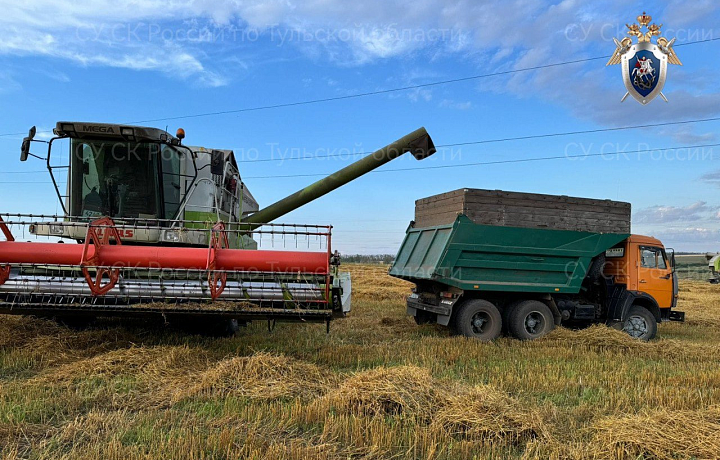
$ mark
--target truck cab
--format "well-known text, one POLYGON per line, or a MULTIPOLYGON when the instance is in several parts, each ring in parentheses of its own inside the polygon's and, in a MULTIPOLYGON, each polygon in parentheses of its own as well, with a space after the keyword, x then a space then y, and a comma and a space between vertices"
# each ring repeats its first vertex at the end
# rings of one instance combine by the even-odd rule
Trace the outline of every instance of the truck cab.
POLYGON ((647 236, 633 234, 628 238, 615 246, 605 251, 605 261, 604 273, 606 277, 613 279, 615 284, 619 286, 624 286, 626 290, 637 298, 636 302, 644 303, 645 307, 651 311, 659 321, 670 319, 671 309, 677 305, 678 291, 677 276, 675 272, 674 250, 666 249, 660 240, 647 236))

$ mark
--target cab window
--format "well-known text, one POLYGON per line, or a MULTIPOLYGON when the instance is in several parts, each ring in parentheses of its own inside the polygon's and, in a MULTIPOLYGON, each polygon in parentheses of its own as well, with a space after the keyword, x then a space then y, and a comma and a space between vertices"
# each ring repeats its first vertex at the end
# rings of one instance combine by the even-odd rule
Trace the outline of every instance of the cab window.
POLYGON ((164 215, 166 219, 174 219, 180 207, 181 197, 181 153, 172 146, 163 145, 161 153, 162 182, 164 206, 164 215))
POLYGON ((156 143, 142 143, 98 140, 72 139, 71 145, 72 161, 71 171, 73 184, 80 184, 72 189, 71 215, 90 217, 107 216, 114 218, 127 218, 154 219, 162 217, 161 195, 158 183, 158 156, 161 146, 156 143))
POLYGON ((663 252, 661 248, 649 247, 641 247, 640 250, 641 267, 646 268, 651 268, 666 269, 667 267, 663 252))

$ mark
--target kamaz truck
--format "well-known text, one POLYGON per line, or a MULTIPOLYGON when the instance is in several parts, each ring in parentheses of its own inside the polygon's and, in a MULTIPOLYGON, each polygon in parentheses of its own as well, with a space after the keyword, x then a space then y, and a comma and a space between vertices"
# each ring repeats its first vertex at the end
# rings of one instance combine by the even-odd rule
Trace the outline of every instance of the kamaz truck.
POLYGON ((660 321, 684 321, 684 313, 676 311, 678 288, 673 249, 665 248, 657 238, 630 234, 630 204, 616 201, 510 192, 494 190, 462 189, 416 201, 416 219, 411 223, 389 274, 416 284, 407 301, 407 312, 420 324, 433 322, 450 328, 458 334, 485 341, 494 340, 504 333, 523 340, 540 338, 559 325, 578 326, 601 322, 622 330, 643 341, 654 338, 660 321))

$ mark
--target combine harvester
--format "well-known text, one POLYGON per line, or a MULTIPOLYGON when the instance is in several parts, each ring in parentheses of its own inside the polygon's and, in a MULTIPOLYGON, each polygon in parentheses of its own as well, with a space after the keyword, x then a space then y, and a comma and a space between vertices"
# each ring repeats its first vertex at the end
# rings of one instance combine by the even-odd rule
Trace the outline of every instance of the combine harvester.
POLYGON ((0 228, 7 241, 0 241, 0 313, 52 317, 68 324, 81 324, 98 316, 163 316, 167 322, 194 326, 195 330, 216 334, 232 334, 240 323, 254 320, 287 321, 329 322, 350 312, 350 274, 338 272, 339 254, 331 249, 331 226, 274 224, 270 222, 408 152, 420 161, 436 152, 432 140, 423 127, 327 177, 261 210, 241 179, 233 151, 183 146, 184 131, 180 129, 175 137, 155 128, 93 123, 59 122, 54 130, 55 137, 48 142, 46 158, 30 153, 35 134, 34 126, 22 144, 21 161, 31 156, 45 160, 64 215, 0 214, 0 228), (64 193, 60 189, 57 170, 68 178, 64 193), (46 242, 21 242, 29 236, 46 242), (68 161, 56 160, 69 150, 68 161))

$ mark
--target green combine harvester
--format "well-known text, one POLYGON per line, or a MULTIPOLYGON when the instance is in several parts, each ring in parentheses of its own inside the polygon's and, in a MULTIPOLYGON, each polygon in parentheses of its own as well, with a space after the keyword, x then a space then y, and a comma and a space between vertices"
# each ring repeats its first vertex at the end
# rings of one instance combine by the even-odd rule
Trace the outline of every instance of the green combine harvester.
POLYGON ((435 153, 433 142, 423 127, 262 210, 240 176, 240 165, 232 151, 183 145, 184 130, 174 136, 155 128, 100 123, 58 122, 50 142, 36 140, 34 126, 22 144, 21 161, 34 157, 45 160, 63 212, 60 216, 0 215, 0 227, 7 241, 0 241, 0 313, 52 316, 69 323, 101 316, 156 315, 169 321, 203 324, 205 328, 232 332, 238 323, 252 320, 315 321, 328 322, 351 311, 350 274, 339 272, 340 254, 331 250, 331 226, 272 224, 274 220, 409 152, 419 161, 435 153), (44 156, 31 153, 31 144, 44 143, 48 150, 44 156), (30 235, 43 242, 25 243, 14 239, 30 235))

